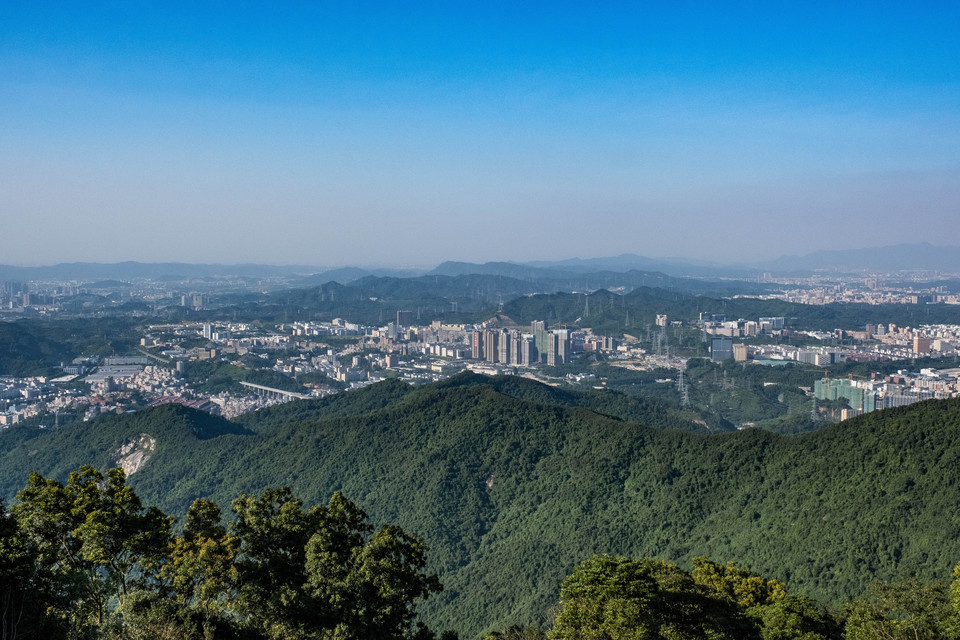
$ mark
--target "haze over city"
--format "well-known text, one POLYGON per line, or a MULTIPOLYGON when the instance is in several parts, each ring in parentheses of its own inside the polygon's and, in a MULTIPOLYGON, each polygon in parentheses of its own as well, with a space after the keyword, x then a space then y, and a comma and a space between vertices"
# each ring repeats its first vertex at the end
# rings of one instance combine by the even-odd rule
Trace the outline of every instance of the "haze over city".
POLYGON ((164 261, 296 264, 435 264, 444 260, 533 260, 632 253, 729 261, 912 241, 960 245, 960 43, 960 6, 953 4, 674 4, 659 6, 485 3, 480 6, 439 3, 290 4, 286 5, 120 3, 5 3, 0 8, 0 217, 4 264, 33 265, 72 261, 164 261))

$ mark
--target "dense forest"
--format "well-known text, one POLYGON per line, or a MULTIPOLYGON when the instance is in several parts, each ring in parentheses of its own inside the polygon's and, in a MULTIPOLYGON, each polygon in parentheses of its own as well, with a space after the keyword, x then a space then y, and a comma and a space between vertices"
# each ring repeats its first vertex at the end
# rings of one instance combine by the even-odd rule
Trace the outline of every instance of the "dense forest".
MULTIPOLYGON (((240 495, 231 502, 233 518, 225 523, 219 505, 207 499, 194 500, 180 525, 156 507, 145 507, 119 467, 102 473, 87 465, 69 474, 65 484, 33 472, 9 512, 0 502, 0 638, 239 640, 436 640, 438 635, 418 618, 417 605, 444 589, 436 574, 428 573, 424 541, 391 524, 375 529, 364 511, 336 491, 327 504, 308 507, 287 488, 267 489, 260 496, 240 495)), ((797 638, 804 640, 864 640, 878 638, 960 639, 960 564, 954 569, 954 586, 911 579, 871 584, 871 594, 829 611, 803 594, 788 593, 785 583, 757 575, 730 563, 722 566, 703 557, 693 558, 691 572, 659 560, 594 554, 563 580, 554 614, 542 626, 514 625, 486 634, 486 640, 621 640, 631 638, 643 640, 767 640, 797 638)), ((459 634, 445 630, 439 640, 457 640, 459 634)))
POLYGON ((390 522, 422 537, 429 550, 425 569, 437 575, 445 587, 417 608, 432 629, 452 629, 467 637, 517 624, 544 627, 554 614, 562 580, 593 554, 656 558, 681 567, 702 556, 734 562, 783 583, 787 589, 833 606, 864 595, 870 583, 914 576, 923 581, 947 580, 960 551, 960 401, 932 401, 867 415, 800 436, 784 436, 753 429, 724 434, 702 434, 682 410, 606 392, 576 393, 513 377, 491 378, 467 375, 415 389, 395 380, 316 401, 297 401, 245 416, 235 423, 174 405, 47 430, 14 427, 0 432, 0 493, 10 505, 31 470, 60 481, 85 463, 102 469, 128 463, 130 485, 146 502, 182 519, 197 498, 227 505, 239 495, 261 495, 267 488, 285 485, 308 504, 323 503, 338 490, 378 522, 390 522))
POLYGON ((837 303, 822 305, 802 304, 773 299, 742 298, 723 298, 718 296, 698 295, 685 291, 640 286, 623 295, 602 290, 588 294, 562 292, 519 297, 504 305, 504 313, 521 324, 529 324, 531 320, 544 319, 551 325, 558 323, 592 327, 595 332, 613 335, 623 332, 631 333, 653 324, 657 314, 666 314, 671 320, 696 321, 701 312, 725 315, 727 319, 756 319, 762 316, 784 316, 788 326, 800 330, 830 331, 834 329, 862 330, 865 323, 894 323, 900 326, 917 326, 923 324, 958 323, 960 312, 955 305, 939 304, 910 305, 896 304, 837 303))
POLYGON ((93 319, 76 318, 67 320, 22 320, 15 322, 0 322, 0 374, 21 377, 36 375, 49 375, 59 370, 59 365, 81 355, 92 356, 105 356, 126 353, 139 342, 139 334, 135 328, 138 322, 128 318, 101 318, 93 319))

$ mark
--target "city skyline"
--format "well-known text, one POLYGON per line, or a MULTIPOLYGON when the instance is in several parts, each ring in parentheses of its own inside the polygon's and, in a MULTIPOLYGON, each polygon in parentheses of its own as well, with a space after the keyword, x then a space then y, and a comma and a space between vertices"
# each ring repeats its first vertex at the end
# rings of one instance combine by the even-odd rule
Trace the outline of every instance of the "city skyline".
POLYGON ((906 240, 960 246, 960 81, 957 6, 758 4, 633 7, 485 3, 482 8, 438 4, 263 7, 218 3, 196 7, 116 3, 0 7, 0 224, 5 242, 0 263, 27 265, 116 261, 332 265, 428 265, 450 260, 555 260, 629 253, 730 263, 831 249, 885 246, 906 240))

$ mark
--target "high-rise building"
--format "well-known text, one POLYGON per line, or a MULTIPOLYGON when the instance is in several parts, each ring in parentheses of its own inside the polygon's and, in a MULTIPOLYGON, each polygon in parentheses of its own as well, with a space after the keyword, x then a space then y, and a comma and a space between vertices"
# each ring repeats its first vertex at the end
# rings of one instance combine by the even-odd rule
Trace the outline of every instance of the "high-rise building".
POLYGON ((733 342, 731 339, 723 337, 712 338, 711 347, 711 359, 715 361, 720 361, 733 358, 733 342))
POLYGON ((534 352, 535 361, 542 363, 546 361, 547 349, 547 329, 545 321, 533 321, 531 324, 531 330, 534 342, 534 352))
POLYGON ((493 363, 498 362, 499 353, 498 346, 499 332, 489 329, 484 331, 483 339, 484 359, 488 362, 493 363))
POLYGON ((767 324, 771 330, 776 330, 783 329, 785 325, 785 317, 760 317, 758 322, 762 325, 767 324))
POLYGON ((851 408, 865 413, 874 411, 877 407, 877 395, 870 385, 863 385, 848 379, 826 379, 814 381, 814 397, 818 400, 834 400, 845 398, 851 408))
POLYGON ((510 351, 510 364, 517 366, 521 364, 522 353, 521 352, 521 343, 522 339, 519 331, 514 330, 509 333, 510 351))
POLYGON ((604 336, 600 337, 597 344, 599 349, 607 351, 616 351, 620 345, 619 341, 616 338, 604 336))
POLYGON ((498 362, 505 364, 511 364, 511 351, 512 343, 510 334, 506 330, 502 330, 498 336, 498 362))
POLYGON ((552 330, 547 333, 547 364, 551 366, 555 366, 564 364, 568 362, 570 353, 570 343, 568 331, 564 329, 552 330))
POLYGON ((534 344, 534 339, 532 334, 523 334, 518 342, 519 352, 518 365, 527 367, 532 366, 537 363, 536 350, 534 344))
POLYGON ((571 342, 569 332, 565 329, 555 331, 558 337, 557 346, 558 351, 557 352, 560 360, 559 364, 564 364, 569 361, 571 352, 571 342))
POLYGON ((398 310, 396 316, 396 323, 397 327, 403 328, 407 328, 413 325, 414 317, 414 312, 407 310, 398 310))
POLYGON ((483 332, 477 329, 474 329, 471 334, 471 357, 477 360, 484 359, 485 355, 483 344, 483 332))
POLYGON ((742 343, 738 343, 733 345, 732 350, 733 357, 735 361, 740 362, 745 362, 747 359, 747 345, 742 343))

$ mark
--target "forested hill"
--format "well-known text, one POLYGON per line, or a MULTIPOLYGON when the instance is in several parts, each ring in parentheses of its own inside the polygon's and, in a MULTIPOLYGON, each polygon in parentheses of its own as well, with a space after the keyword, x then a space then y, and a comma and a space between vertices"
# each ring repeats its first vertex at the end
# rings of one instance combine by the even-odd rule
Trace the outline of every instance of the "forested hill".
POLYGON ((129 481, 144 501, 180 515, 195 497, 209 497, 224 505, 241 492, 256 493, 269 486, 288 485, 308 502, 321 503, 339 489, 377 521, 394 522, 427 540, 431 565, 439 573, 446 590, 427 602, 426 613, 435 628, 458 628, 467 638, 484 629, 543 619, 557 599, 557 587, 576 564, 596 553, 654 556, 687 566, 694 555, 722 558, 787 582, 790 589, 837 601, 862 594, 870 580, 911 574, 946 579, 960 554, 960 401, 934 401, 868 415, 801 436, 788 437, 752 430, 723 435, 697 434, 677 429, 655 429, 563 401, 565 396, 525 381, 465 377, 410 390, 388 385, 321 406, 292 403, 263 414, 270 428, 257 429, 257 415, 245 419, 242 427, 179 407, 164 407, 128 416, 117 416, 38 435, 0 431, 0 486, 7 502, 31 469, 59 477, 83 463, 113 467, 123 444, 142 451, 147 459, 129 481))
POLYGON ((755 319, 761 316, 784 316, 789 326, 801 330, 831 330, 842 327, 854 329, 872 321, 890 322, 903 326, 940 323, 956 323, 960 313, 955 306, 942 303, 916 305, 898 304, 836 303, 817 305, 748 297, 726 298, 715 295, 695 295, 688 292, 639 286, 622 296, 602 289, 589 294, 589 304, 584 294, 563 292, 516 297, 504 305, 502 312, 522 325, 536 319, 546 319, 548 323, 570 323, 590 327, 597 333, 629 333, 652 324, 657 314, 665 314, 672 320, 695 321, 700 312, 723 314, 729 319, 755 319))

